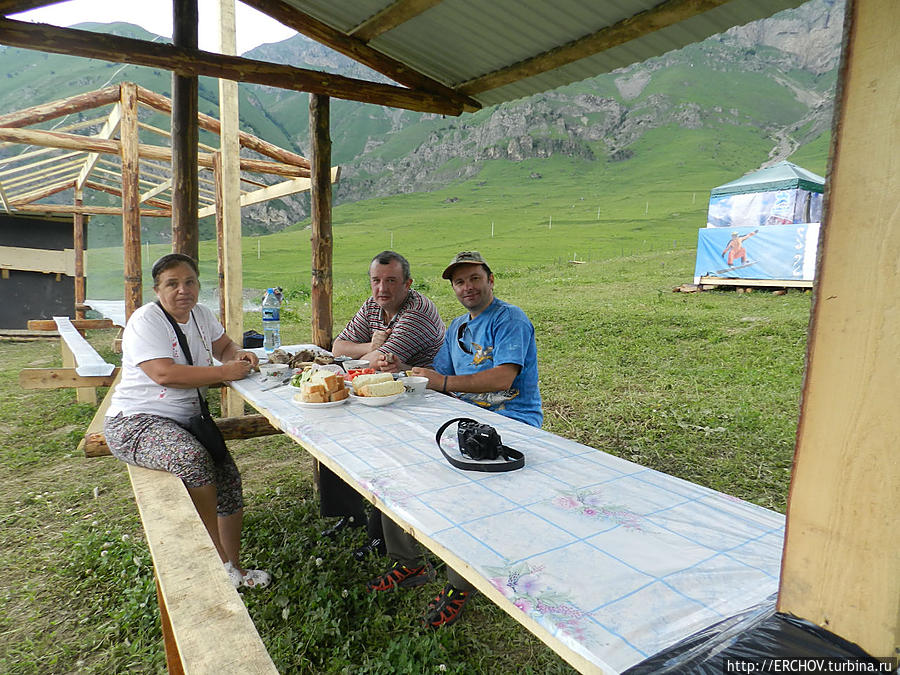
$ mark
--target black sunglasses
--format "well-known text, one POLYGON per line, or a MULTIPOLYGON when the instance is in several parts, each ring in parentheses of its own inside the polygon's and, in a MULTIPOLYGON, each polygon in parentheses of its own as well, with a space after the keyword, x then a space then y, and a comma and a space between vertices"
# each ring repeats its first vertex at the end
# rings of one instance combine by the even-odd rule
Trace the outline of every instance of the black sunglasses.
POLYGON ((457 340, 460 347, 465 353, 469 354, 473 353, 470 347, 464 343, 462 339, 464 335, 466 329, 468 325, 468 322, 464 322, 458 327, 457 340))

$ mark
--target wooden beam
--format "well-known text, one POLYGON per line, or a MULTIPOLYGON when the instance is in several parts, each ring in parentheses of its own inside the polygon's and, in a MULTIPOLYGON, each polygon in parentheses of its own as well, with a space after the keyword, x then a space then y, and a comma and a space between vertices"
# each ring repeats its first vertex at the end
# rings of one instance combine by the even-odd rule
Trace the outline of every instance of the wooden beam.
POLYGON ((35 168, 60 161, 66 159, 77 156, 81 156, 84 154, 80 152, 69 152, 39 161, 5 170, 6 171, 0 171, 0 177, 29 171, 35 168))
POLYGON ((72 249, 54 250, 20 247, 0 246, 0 268, 13 270, 64 274, 68 276, 74 276, 74 258, 72 249))
MULTIPOLYGON (((251 438, 282 433, 280 429, 271 425, 265 417, 259 414, 216 419, 216 423, 219 427, 226 441, 251 438)), ((101 428, 86 434, 83 446, 86 457, 97 457, 111 455, 101 428)))
MULTIPOLYGON (((81 213, 89 215, 108 215, 121 216, 122 210, 117 207, 106 207, 86 205, 87 206, 77 207, 73 205, 51 205, 30 204, 26 205, 20 205, 15 208, 16 211, 27 213, 68 214, 81 213)), ((171 217, 171 209, 142 209, 140 212, 140 217, 171 217)))
MULTIPOLYGON (((114 85, 103 89, 77 95, 16 111, 0 116, 0 127, 15 128, 33 125, 67 115, 113 103, 119 100, 119 85, 114 85)), ((0 24, 9 20, 0 19, 0 24)), ((4 42, 0 36, 0 43, 4 42)))
MULTIPOLYGON (((240 155, 239 103, 238 84, 232 80, 219 79, 219 98, 221 163, 215 179, 215 201, 219 256, 219 276, 222 322, 228 334, 237 344, 241 346, 243 335, 242 239, 240 177, 239 165, 240 155)), ((219 42, 221 53, 231 55, 236 54, 236 33, 235 0, 218 0, 219 42)), ((228 387, 222 391, 222 414, 226 416, 244 415, 244 400, 235 392, 228 387)))
POLYGON ((900 314, 897 310, 897 289, 900 284, 900 211, 897 206, 900 183, 896 152, 900 144, 900 40, 900 4, 893 0, 854 0, 847 3, 843 53, 839 74, 822 232, 795 455, 788 503, 786 536, 777 609, 809 621, 862 648, 873 657, 896 657, 900 643, 900 550, 897 545, 900 462, 896 461, 900 424, 897 407, 900 390, 900 314))
MULTIPOLYGON (((286 0, 242 0, 243 4, 251 6, 304 35, 341 53, 398 82, 421 92, 429 92, 437 95, 449 106, 459 112, 447 112, 442 114, 458 115, 462 110, 473 111, 480 109, 481 105, 478 101, 460 93, 442 83, 414 70, 405 64, 379 52, 359 39, 348 36, 307 14, 300 11, 286 0)), ((309 89, 310 93, 317 93, 342 98, 346 98, 330 91, 309 89)))
POLYGON ((332 213, 332 193, 330 175, 331 149, 330 126, 330 100, 325 96, 311 95, 309 102, 310 139, 311 151, 311 218, 312 274, 311 285, 312 343, 330 351, 332 344, 332 299, 333 277, 332 260, 333 252, 332 213))
MULTIPOLYGON (((239 139, 241 145, 285 164, 291 164, 308 169, 310 165, 309 160, 295 153, 283 149, 248 133, 239 131, 239 139)), ((171 100, 164 96, 138 86, 138 96, 140 101, 161 112, 171 113, 171 100)), ((220 121, 203 113, 198 113, 198 123, 201 128, 217 135, 221 135, 221 128, 220 121)))
MULTIPOLYGON (((82 321, 85 317, 85 310, 81 308, 84 304, 86 296, 86 287, 84 269, 85 229, 84 214, 76 212, 73 216, 74 275, 74 286, 75 318, 82 321)), ((81 190, 75 189, 74 205, 78 207, 83 206, 83 194, 81 190)))
POLYGON ((126 321, 142 304, 142 280, 139 190, 138 178, 139 172, 138 158, 137 97, 136 86, 131 83, 123 83, 121 87, 121 108, 122 116, 120 124, 121 150, 122 214, 124 271, 124 296, 126 321))
MULTIPOLYGON (((198 149, 198 79, 196 73, 186 74, 172 71, 172 104, 171 123, 172 167, 172 250, 198 260, 199 244, 199 232, 197 219, 198 201, 197 167, 198 149)), ((198 44, 198 13, 197 0, 176 0, 173 4, 173 43, 177 48, 196 51, 198 44)))
POLYGON ((349 32, 350 36, 364 42, 368 42, 417 16, 429 9, 439 4, 443 0, 397 0, 363 22, 349 32))
MULTIPOLYGON (((121 141, 112 139, 102 139, 74 134, 68 134, 50 131, 31 130, 12 128, 0 128, 0 140, 17 143, 41 145, 49 147, 85 151, 95 151, 106 154, 119 154, 121 150, 121 141)), ((258 173, 277 175, 301 177, 309 175, 309 170, 299 166, 263 160, 255 160, 241 158, 241 170, 258 173)), ((171 149, 161 146, 138 144, 138 154, 146 159, 171 161, 171 149)), ((198 164, 205 168, 212 168, 212 155, 201 152, 198 156, 198 164)))
MULTIPOLYGON (((117 187, 111 186, 95 181, 88 181, 85 186, 89 188, 107 193, 115 196, 122 197, 122 190, 117 187)), ((150 198, 144 199, 142 195, 139 198, 139 203, 146 203, 151 206, 170 209, 171 205, 167 201, 150 198)))
MULTIPOLYGON (((58 148, 45 147, 36 150, 0 159, 0 166, 25 160, 36 156, 40 156, 54 152, 58 148)), ((9 142, 4 143, 0 143, 0 146, 7 146, 12 145, 15 143, 9 142)), ((0 131, 4 128, 0 127, 0 131)))
POLYGON ((164 192, 171 189, 172 181, 170 177, 150 190, 140 195, 139 202, 143 203, 164 192))
POLYGON ((731 0, 666 0, 654 7, 569 43, 555 48, 515 64, 456 85, 456 90, 472 95, 497 88, 574 62, 589 56, 626 43, 647 34, 675 24, 725 4, 731 0))
POLYGON ((55 4, 63 0, 0 0, 0 15, 13 14, 44 6, 55 4))
POLYGON ((31 192, 22 192, 9 196, 9 203, 13 206, 17 208, 21 206, 73 188, 74 184, 73 179, 64 179, 59 182, 31 192))
POLYGON ((49 177, 73 173, 77 176, 77 172, 73 172, 73 169, 81 164, 82 160, 72 160, 56 165, 52 165, 28 175, 11 180, 5 181, 5 185, 9 193, 13 187, 14 188, 36 182, 45 182, 49 177))
MULTIPOLYGON (((117 102, 112 108, 106 121, 97 136, 99 138, 108 139, 114 136, 119 127, 121 119, 121 104, 117 102)), ((82 189, 90 174, 100 157, 100 153, 91 153, 86 157, 84 165, 76 181, 76 190, 82 189)))
POLYGON ((9 212, 10 210, 10 205, 4 190, 3 189, 2 185, 0 185, 0 207, 2 207, 4 211, 9 212))
MULTIPOLYGON (((71 321, 74 328, 79 331, 90 330, 108 329, 115 327, 111 319, 77 319, 71 321)), ((35 331, 48 331, 57 332, 57 325, 55 321, 50 319, 27 320, 27 329, 35 331)))
POLYGON ((98 387, 110 387, 117 378, 120 370, 117 366, 110 376, 79 376, 74 367, 65 367, 63 368, 27 368, 19 371, 19 385, 24 389, 46 389, 98 387))
MULTIPOLYGON (((240 203, 241 207, 263 202, 301 192, 311 189, 311 180, 307 178, 296 178, 240 195, 240 203)), ((198 213, 199 218, 207 217, 216 213, 216 206, 212 205, 201 209, 198 213)), ((333 167, 330 172, 332 183, 337 182, 340 176, 340 167, 333 167)))
POLYGON ((464 109, 459 96, 450 97, 431 91, 416 90, 324 73, 318 71, 230 56, 88 31, 4 19, 0 19, 0 43, 27 49, 168 69, 183 75, 202 75, 332 96, 338 98, 423 112, 457 115, 464 109))

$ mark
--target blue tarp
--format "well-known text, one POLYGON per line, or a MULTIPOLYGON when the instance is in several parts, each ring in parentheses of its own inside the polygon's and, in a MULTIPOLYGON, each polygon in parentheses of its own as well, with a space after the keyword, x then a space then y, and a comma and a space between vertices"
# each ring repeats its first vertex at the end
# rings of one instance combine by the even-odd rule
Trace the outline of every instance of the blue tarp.
POLYGON ((817 222, 759 227, 739 227, 731 229, 713 228, 699 229, 695 276, 695 284, 704 276, 729 278, 813 281, 814 276, 819 227, 817 222))

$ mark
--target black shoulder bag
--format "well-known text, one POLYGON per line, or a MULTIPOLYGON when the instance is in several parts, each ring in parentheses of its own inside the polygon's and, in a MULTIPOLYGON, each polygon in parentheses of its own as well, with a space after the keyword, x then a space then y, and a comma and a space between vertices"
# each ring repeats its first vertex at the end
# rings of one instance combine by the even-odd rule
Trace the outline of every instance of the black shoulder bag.
POLYGON ((515 470, 524 467, 525 462, 524 455, 520 452, 502 444, 501 439, 496 429, 486 424, 482 424, 471 418, 454 418, 443 424, 438 430, 435 438, 439 448, 444 456, 454 467, 464 470, 487 472, 503 472, 515 470), (457 431, 460 453, 476 461, 466 461, 452 457, 441 447, 441 438, 446 428, 454 422, 459 422, 457 431), (501 462, 482 460, 496 460, 501 457, 507 461, 501 462))
MULTIPOLYGON (((191 417, 188 422, 186 427, 208 451, 215 463, 221 463, 227 458, 227 448, 220 430, 211 416, 206 399, 201 394, 198 387, 197 391, 200 407, 200 413, 191 417)), ((193 359, 184 334, 175 319, 163 308, 158 300, 156 303, 172 325, 182 350, 189 365, 193 365, 193 359)), ((196 321, 191 311, 191 317, 196 321)))

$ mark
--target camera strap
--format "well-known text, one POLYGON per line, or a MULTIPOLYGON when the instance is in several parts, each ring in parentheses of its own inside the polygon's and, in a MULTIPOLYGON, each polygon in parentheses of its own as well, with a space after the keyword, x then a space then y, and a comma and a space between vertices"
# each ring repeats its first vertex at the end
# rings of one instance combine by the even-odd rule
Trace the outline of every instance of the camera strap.
POLYGON ((452 419, 444 423, 438 430, 435 437, 438 446, 444 456, 450 464, 459 469, 472 471, 491 472, 505 472, 523 468, 526 460, 521 452, 501 444, 499 453, 505 458, 504 462, 465 460, 456 458, 449 455, 441 445, 441 438, 446 428, 455 422, 467 421, 477 423, 474 419, 461 417, 452 419))

